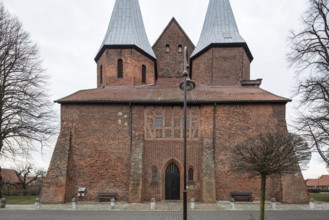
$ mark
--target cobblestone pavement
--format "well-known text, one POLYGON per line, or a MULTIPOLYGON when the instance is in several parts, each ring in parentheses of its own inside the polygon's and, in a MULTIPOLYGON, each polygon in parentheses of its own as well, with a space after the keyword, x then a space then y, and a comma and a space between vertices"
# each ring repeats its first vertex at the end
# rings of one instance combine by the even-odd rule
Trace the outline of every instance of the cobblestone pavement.
MULTIPOLYGON (((13 220, 91 220, 89 219, 96 220, 182 220, 182 211, 111 211, 76 211, 50 210, 39 210, 35 211, 27 210, 2 210, 0 212, 0 219, 13 220)), ((194 211, 192 212, 188 212, 188 220, 258 220, 258 212, 254 211, 219 211, 215 212, 199 211, 194 211)), ((266 211, 266 220, 328 220, 329 211, 304 211, 298 210, 296 211, 266 211)))

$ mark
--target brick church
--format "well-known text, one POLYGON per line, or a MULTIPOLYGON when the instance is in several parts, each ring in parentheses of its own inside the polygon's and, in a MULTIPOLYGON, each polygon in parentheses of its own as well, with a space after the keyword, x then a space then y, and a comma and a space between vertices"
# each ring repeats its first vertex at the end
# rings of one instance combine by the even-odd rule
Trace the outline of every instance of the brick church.
MULTIPOLYGON (((253 57, 246 42, 239 33, 229 0, 210 0, 200 38, 196 47, 175 19, 171 20, 152 47, 149 42, 146 34, 138 0, 116 0, 106 35, 95 58, 97 65, 97 88, 82 90, 56 101, 61 105, 61 128, 43 188, 41 198, 43 203, 61 203, 71 201, 71 197, 76 197, 79 187, 85 187, 84 200, 96 201, 98 192, 116 192, 118 200, 136 203, 148 201, 152 198, 159 200, 181 200, 183 193, 183 92, 178 88, 183 79, 183 47, 187 47, 190 54, 190 76, 196 84, 195 89, 188 92, 187 137, 187 171, 188 197, 200 202, 211 203, 221 200, 229 200, 231 191, 252 192, 255 199, 259 200, 260 180, 248 174, 234 173, 229 165, 233 147, 239 143, 259 133, 269 130, 287 130, 285 118, 285 106, 290 100, 273 94, 261 88, 261 79, 250 80, 250 67, 253 57)), ((268 179, 266 199, 274 198, 285 203, 308 203, 308 196, 302 174, 298 172, 293 174, 277 175, 268 179)))

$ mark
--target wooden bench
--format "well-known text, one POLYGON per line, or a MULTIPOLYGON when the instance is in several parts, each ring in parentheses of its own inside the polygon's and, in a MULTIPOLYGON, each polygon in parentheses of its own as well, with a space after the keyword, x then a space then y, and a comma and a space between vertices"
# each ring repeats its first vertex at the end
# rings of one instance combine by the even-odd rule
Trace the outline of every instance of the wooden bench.
POLYGON ((250 192, 231 192, 231 196, 234 200, 235 201, 248 201, 252 202, 253 200, 252 193, 250 192))
POLYGON ((117 193, 115 192, 98 192, 97 194, 97 198, 100 203, 102 200, 106 200, 110 201, 113 197, 116 201, 117 199, 117 193))

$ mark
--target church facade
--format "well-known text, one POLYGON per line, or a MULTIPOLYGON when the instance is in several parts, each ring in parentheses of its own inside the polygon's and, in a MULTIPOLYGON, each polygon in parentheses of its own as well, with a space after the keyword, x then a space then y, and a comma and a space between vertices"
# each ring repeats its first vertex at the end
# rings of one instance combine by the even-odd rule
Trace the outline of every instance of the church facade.
MULTIPOLYGON (((178 88, 182 80, 183 62, 183 52, 185 45, 191 53, 190 62, 190 76, 196 84, 195 89, 187 93, 188 110, 187 119, 187 171, 188 197, 200 202, 211 203, 221 200, 229 200, 231 191, 252 192, 255 199, 259 200, 260 180, 248 174, 234 173, 229 166, 234 146, 255 135, 267 131, 287 131, 285 116, 286 103, 291 100, 270 93, 260 87, 262 79, 250 80, 250 64, 253 58, 247 44, 239 33, 229 0, 210 0, 202 32, 196 47, 173 17, 152 48, 145 31, 138 0, 116 0, 107 33, 95 59, 97 66, 97 88, 82 90, 56 101, 61 105, 61 130, 56 144, 42 191, 42 203, 61 203, 71 201, 77 194, 80 187, 86 188, 83 200, 96 200, 99 192, 116 192, 118 200, 136 203, 152 200, 181 200, 183 195, 183 92, 178 88)), ((266 199, 272 198, 285 203, 308 203, 308 195, 301 172, 273 176, 268 179, 266 199)))

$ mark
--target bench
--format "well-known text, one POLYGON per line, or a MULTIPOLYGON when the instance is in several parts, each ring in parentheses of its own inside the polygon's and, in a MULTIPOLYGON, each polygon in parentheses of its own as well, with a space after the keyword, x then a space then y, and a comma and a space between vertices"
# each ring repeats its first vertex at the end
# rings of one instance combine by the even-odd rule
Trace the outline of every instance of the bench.
POLYGON ((252 202, 253 200, 252 193, 250 192, 231 192, 231 196, 234 200, 235 201, 248 201, 252 202))
POLYGON ((110 201, 113 197, 116 201, 117 199, 117 193, 115 192, 98 192, 97 194, 97 198, 100 203, 102 200, 106 200, 110 201))

